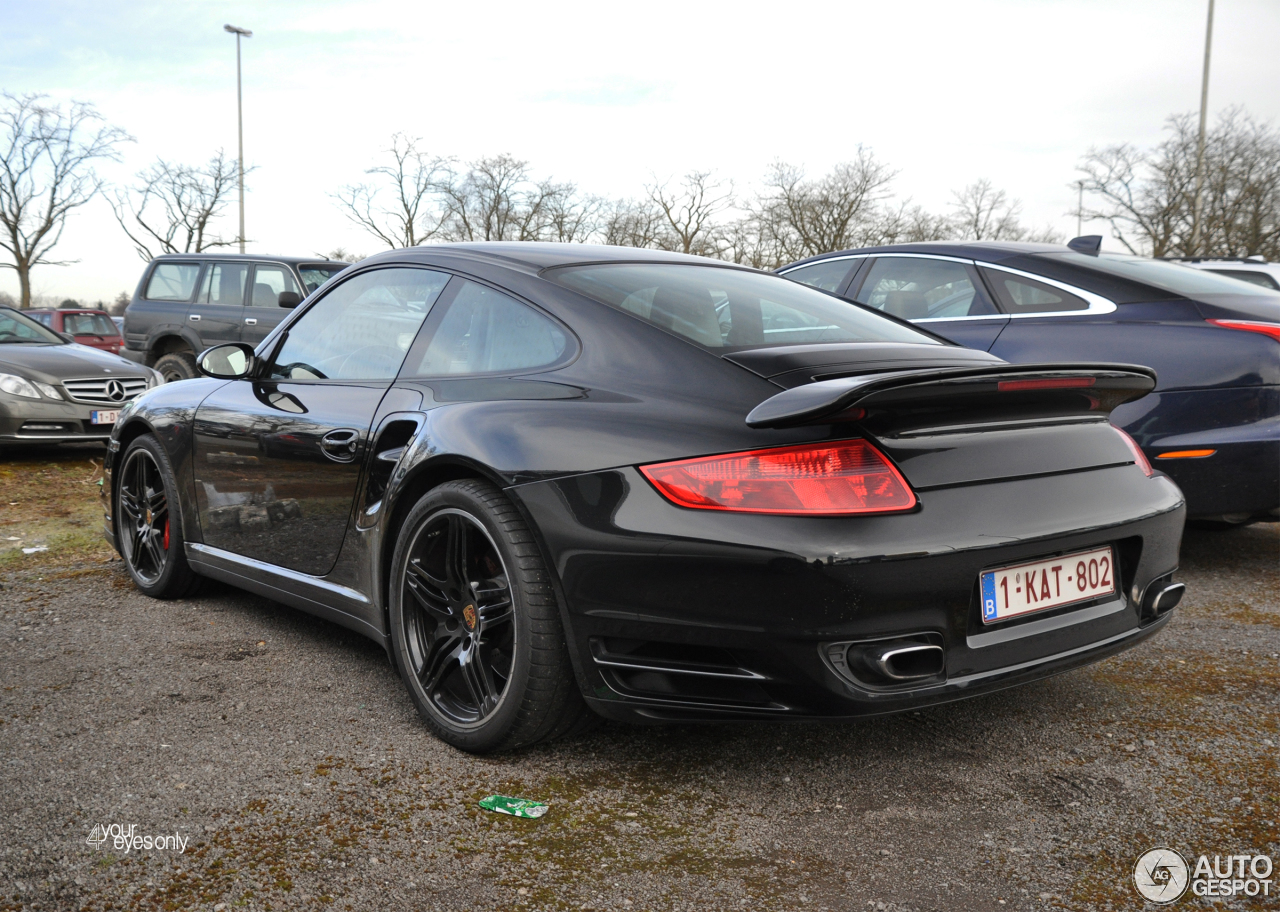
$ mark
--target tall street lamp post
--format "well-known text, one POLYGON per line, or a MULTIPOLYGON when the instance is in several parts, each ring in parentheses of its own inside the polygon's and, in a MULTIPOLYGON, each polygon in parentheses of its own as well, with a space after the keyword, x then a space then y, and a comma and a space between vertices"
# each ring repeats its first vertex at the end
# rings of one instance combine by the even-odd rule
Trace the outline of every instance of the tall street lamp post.
POLYGON ((239 249, 241 254, 245 254, 244 173, 243 129, 241 74, 241 37, 247 38, 252 37, 252 31, 228 24, 224 26, 225 32, 236 34, 237 73, 238 150, 239 204, 239 249))
POLYGON ((1214 0, 1209 0, 1206 33, 1199 118, 1194 205, 1190 249, 1187 253, 1194 256, 1201 254, 1203 190, 1205 165, 1204 157, 1210 63, 1214 6, 1214 0))

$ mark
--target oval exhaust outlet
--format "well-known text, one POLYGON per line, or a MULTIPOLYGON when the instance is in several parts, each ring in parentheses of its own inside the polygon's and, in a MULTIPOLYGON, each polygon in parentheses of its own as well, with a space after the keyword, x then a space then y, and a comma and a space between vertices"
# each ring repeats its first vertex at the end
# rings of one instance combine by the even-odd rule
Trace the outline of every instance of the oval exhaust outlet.
POLYGON ((1158 616, 1174 608, 1181 600, 1185 592, 1185 585, 1181 583, 1174 583, 1159 588, 1151 598, 1150 605, 1151 614, 1158 616))
POLYGON ((944 650, 940 646, 928 644, 888 644, 872 649, 868 657, 877 671, 890 680, 899 681, 908 681, 941 675, 944 669, 944 650))

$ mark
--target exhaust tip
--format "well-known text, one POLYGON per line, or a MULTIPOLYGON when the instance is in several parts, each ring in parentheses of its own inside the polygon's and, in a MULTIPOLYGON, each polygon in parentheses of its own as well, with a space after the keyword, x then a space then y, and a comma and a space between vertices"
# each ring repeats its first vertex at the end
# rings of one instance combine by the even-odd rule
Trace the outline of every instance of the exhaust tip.
POLYGON ((1159 588, 1154 594, 1151 600, 1151 612, 1156 616, 1166 613, 1180 603, 1186 588, 1183 583, 1173 583, 1159 588))
POLYGON ((931 631, 870 641, 834 643, 828 644, 822 648, 833 668, 843 677, 864 687, 899 687, 904 685, 933 683, 946 679, 946 655, 941 636, 931 631))
POLYGON ((869 651, 868 658, 875 669, 886 678, 901 682, 917 680, 936 676, 942 673, 944 666, 944 652, 941 646, 927 644, 891 645, 877 647, 869 651))

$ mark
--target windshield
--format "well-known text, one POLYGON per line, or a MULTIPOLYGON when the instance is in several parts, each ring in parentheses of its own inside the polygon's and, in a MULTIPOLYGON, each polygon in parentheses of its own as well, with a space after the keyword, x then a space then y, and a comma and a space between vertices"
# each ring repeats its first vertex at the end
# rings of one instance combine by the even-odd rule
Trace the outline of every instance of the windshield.
POLYGON ((612 264, 564 267, 546 271, 546 277, 572 290, 622 310, 713 350, 833 342, 900 342, 941 344, 935 339, 831 295, 781 277, 722 267, 666 263, 658 264, 612 264))
POLYGON ((107 315, 98 313, 68 313, 63 315, 63 325, 64 331, 73 335, 97 335, 114 336, 119 334, 115 325, 107 315))
POLYGON ((346 263, 335 262, 326 264, 307 264, 299 266, 299 273, 303 281, 307 295, 314 291, 330 278, 350 265, 346 263))
POLYGON ((1173 293, 1190 296, 1205 294, 1229 295, 1247 295, 1268 294, 1268 292, 1244 287, 1239 281, 1176 263, 1141 257, 1118 254, 1089 255, 1072 252, 1055 252, 1036 255, 1071 263, 1097 271, 1143 283, 1173 293))
POLYGON ((29 343, 54 344, 67 344, 63 338, 32 319, 9 308, 0 308, 0 344, 29 343))

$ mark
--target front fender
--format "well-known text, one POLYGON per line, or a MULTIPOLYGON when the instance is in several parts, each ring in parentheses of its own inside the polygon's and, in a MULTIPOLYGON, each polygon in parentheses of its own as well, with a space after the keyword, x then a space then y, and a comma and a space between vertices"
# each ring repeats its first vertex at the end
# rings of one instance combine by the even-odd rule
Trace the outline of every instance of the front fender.
POLYGON ((194 491, 192 431, 196 410, 203 400, 227 381, 199 378, 157 387, 132 400, 123 408, 112 431, 104 464, 104 479, 101 494, 104 517, 104 533, 109 543, 118 551, 114 530, 115 495, 114 474, 115 462, 133 440, 150 432, 163 447, 173 468, 178 488, 178 500, 184 538, 189 542, 202 542, 194 491))

